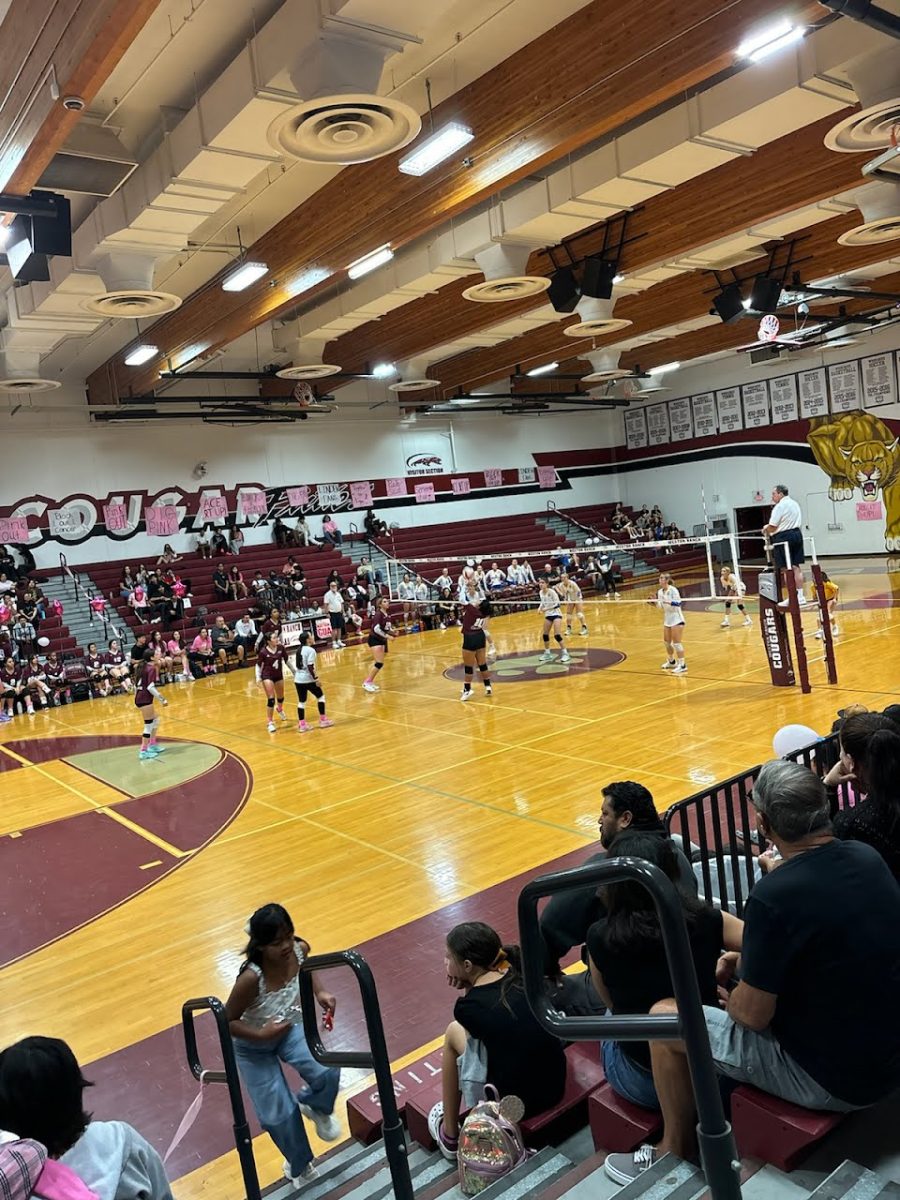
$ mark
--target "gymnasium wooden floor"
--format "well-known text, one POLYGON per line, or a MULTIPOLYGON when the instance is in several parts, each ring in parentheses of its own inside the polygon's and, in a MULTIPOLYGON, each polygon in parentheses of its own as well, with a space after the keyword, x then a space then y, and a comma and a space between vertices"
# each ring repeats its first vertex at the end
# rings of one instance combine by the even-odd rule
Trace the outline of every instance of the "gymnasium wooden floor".
MULTIPOLYGON (((401 994, 382 996, 386 1008, 412 1015, 417 1003, 405 956, 422 977, 441 977, 442 940, 422 921, 544 863, 581 850, 595 840, 601 785, 614 779, 635 778, 651 788, 659 809, 770 755, 773 731, 793 721, 827 732, 837 709, 854 700, 879 709, 896 700, 900 660, 898 576, 888 576, 884 560, 859 559, 828 566, 841 588, 838 687, 826 686, 822 665, 813 665, 814 693, 770 687, 758 626, 720 630, 721 605, 701 604, 687 612, 688 676, 674 679, 661 672, 660 615, 632 599, 588 605, 589 638, 572 638, 573 669, 537 673, 538 621, 528 612, 495 619, 491 625, 499 652, 494 698, 459 703, 460 684, 443 673, 460 662, 458 630, 406 636, 393 643, 377 696, 362 692, 366 648, 321 653, 319 666, 335 728, 299 735, 293 718, 273 735, 266 732, 264 704, 250 669, 168 689, 161 736, 179 740, 157 764, 136 762, 137 717, 129 696, 83 703, 16 720, 0 730, 1 839, 0 912, 14 935, 3 956, 0 1044, 36 1032, 63 1036, 96 1071, 135 1045, 148 1046, 178 1023, 181 1003, 188 995, 227 994, 240 958, 244 923, 255 906, 273 898, 284 903, 315 950, 381 943, 401 926, 426 932, 408 957, 394 942, 378 979, 404 978, 401 994)), ((233 1157, 206 1156, 175 1188, 181 1198, 198 1195, 234 1177, 233 1157)), ((451 996, 425 1035, 390 1050, 400 1061, 437 1037, 450 1013, 451 996)), ((139 1069, 129 1084, 126 1118, 142 1125, 143 1092, 139 1069)), ((183 1112, 183 1087, 170 1096, 173 1126, 183 1112)), ((263 1176, 273 1161, 266 1139, 257 1139, 263 1176)), ((812 614, 805 617, 812 657, 819 655, 812 614)))

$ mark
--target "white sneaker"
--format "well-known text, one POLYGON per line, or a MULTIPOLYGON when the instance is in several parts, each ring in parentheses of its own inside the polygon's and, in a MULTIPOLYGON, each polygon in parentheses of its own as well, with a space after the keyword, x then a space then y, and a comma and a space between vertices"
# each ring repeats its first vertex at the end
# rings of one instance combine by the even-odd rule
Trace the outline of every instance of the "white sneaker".
POLYGON ((661 669, 666 670, 671 670, 675 668, 676 664, 675 660, 669 661, 668 660, 661 665, 661 669))
POLYGON ((721 622, 720 627, 723 628, 730 628, 730 621, 727 617, 721 622))
POLYGON ((276 730, 275 722, 269 721, 267 725, 267 731, 270 733, 274 733, 276 730))
POLYGON ((752 624, 752 619, 748 616, 744 618, 743 625, 746 626, 751 626, 752 624))
POLYGON ((553 660, 553 654, 549 649, 544 651, 541 657, 541 662, 549 662, 553 660))
POLYGON ((836 626, 832 626, 832 635, 837 637, 840 633, 840 629, 836 626))
POLYGON ((286 1179, 290 1181, 295 1188, 300 1188, 318 1177, 318 1170, 313 1162, 309 1163, 303 1170, 299 1176, 293 1177, 290 1173, 290 1166, 289 1161, 285 1160, 282 1167, 283 1174, 286 1179))
POLYGON ((810 603, 807 598, 803 592, 798 592, 798 603, 800 607, 805 606, 810 603))
POLYGON ((643 1145, 632 1153, 619 1153, 607 1155, 604 1164, 604 1170, 608 1177, 618 1184, 626 1185, 636 1180, 657 1161, 658 1154, 655 1148, 649 1145, 643 1145))
POLYGON ((466 702, 470 700, 473 694, 471 689, 463 689, 460 698, 462 702, 466 702))
POLYGON ((320 1139, 327 1142, 333 1142, 341 1138, 341 1124, 334 1114, 324 1114, 316 1111, 304 1104, 299 1104, 298 1108, 302 1115, 313 1122, 320 1139))
POLYGON ((687 666, 686 662, 682 661, 673 668, 673 673, 680 673, 682 674, 687 673, 687 666))
POLYGON ((363 689, 367 691, 372 693, 377 692, 380 690, 378 686, 373 683, 367 682, 369 681, 364 681, 362 685, 363 689))
POLYGON ((288 721, 288 716, 285 712, 283 708, 277 710, 278 714, 283 721, 288 721))
POLYGON ((585 637, 589 635, 589 630, 585 625, 580 632, 580 636, 585 637))
POLYGON ((559 662, 564 663, 568 663, 571 661, 569 653, 567 650, 563 650, 560 656, 559 662))
POLYGON ((815 638, 818 640, 822 640, 824 636, 823 631, 820 629, 815 632, 815 638))

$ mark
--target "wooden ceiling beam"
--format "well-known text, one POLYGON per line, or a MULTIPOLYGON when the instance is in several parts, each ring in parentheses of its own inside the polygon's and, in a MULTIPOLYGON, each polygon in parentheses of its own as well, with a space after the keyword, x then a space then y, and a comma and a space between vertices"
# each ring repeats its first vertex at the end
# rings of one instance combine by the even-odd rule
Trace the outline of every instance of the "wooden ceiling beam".
POLYGON ((63 108, 64 96, 78 96, 89 105, 157 6, 160 0, 14 0, 2 25, 3 52, 0 62, 0 190, 25 196, 34 186, 79 119, 81 113, 63 108), (51 81, 55 78, 60 98, 51 95, 51 81))
MULTIPOLYGON (((223 293, 218 276, 148 331, 161 356, 140 368, 126 368, 121 352, 100 367, 87 381, 90 403, 114 403, 120 394, 150 390, 164 365, 188 348, 222 348, 254 327, 296 306, 296 280, 311 264, 339 275, 356 258, 387 242, 396 249, 425 234, 510 185, 699 86, 734 64, 736 44, 749 32, 777 14, 810 24, 822 18, 821 7, 807 0, 729 0, 641 0, 594 0, 529 45, 435 108, 436 126, 451 118, 470 124, 477 136, 467 151, 471 167, 455 161, 430 177, 419 179, 397 173, 398 154, 343 170, 249 248, 249 255, 270 265, 270 277, 242 293, 223 293)), ((324 284, 304 294, 308 300, 328 285, 324 284)))

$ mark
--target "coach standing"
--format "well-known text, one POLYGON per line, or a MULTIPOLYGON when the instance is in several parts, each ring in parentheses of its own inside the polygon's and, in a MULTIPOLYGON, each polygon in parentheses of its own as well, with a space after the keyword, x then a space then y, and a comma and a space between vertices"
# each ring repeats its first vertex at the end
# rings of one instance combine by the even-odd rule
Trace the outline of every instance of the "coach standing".
MULTIPOLYGON (((802 565, 805 561, 802 528, 802 514, 799 504, 790 496, 786 485, 776 484, 772 492, 773 507, 768 523, 763 528, 763 533, 769 536, 772 544, 775 548, 774 563, 777 568, 784 568, 788 565, 786 551, 777 549, 780 544, 785 544, 789 547, 790 563, 793 569, 798 595, 798 600, 801 605, 805 603, 802 565)), ((783 600, 781 605, 787 607, 787 600, 783 600)))

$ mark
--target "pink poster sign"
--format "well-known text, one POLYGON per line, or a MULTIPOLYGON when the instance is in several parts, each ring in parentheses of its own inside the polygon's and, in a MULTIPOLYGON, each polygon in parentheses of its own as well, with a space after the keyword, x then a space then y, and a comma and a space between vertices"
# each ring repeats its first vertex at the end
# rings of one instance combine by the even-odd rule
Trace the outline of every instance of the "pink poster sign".
POLYGON ((430 482, 426 483, 417 483, 415 486, 415 498, 417 503, 422 503, 433 502, 435 499, 435 491, 433 483, 430 482))
POLYGON ((219 495, 204 495, 201 500, 200 509, 200 514, 203 521, 214 521, 228 518, 228 503, 226 497, 219 495))
POLYGON ((453 478, 451 481, 452 490, 454 494, 459 495, 468 494, 471 490, 471 486, 468 478, 453 478))
POLYGON ((856 516, 858 521, 881 521, 884 515, 881 501, 864 501, 856 503, 856 516))
POLYGON ((502 473, 502 469, 489 468, 484 470, 484 479, 486 487, 501 487, 503 482, 502 473))
POLYGON ((372 506, 372 495, 371 484, 367 482, 350 483, 350 489, 351 507, 356 508, 366 508, 372 506))
POLYGON ((144 508, 144 517, 148 534, 165 537, 171 536, 177 532, 179 527, 178 514, 175 505, 152 505, 144 508))
POLYGON ((406 480, 403 478, 389 478, 385 480, 386 491, 386 495, 393 498, 407 496, 407 491, 406 480))
POLYGON ((287 490, 287 495, 288 503, 293 507, 301 507, 306 506, 309 502, 309 486, 290 487, 287 490))
POLYGON ((266 515, 268 508, 268 502, 265 492, 253 491, 255 492, 244 492, 240 493, 240 498, 244 514, 262 516, 266 515))
POLYGON ((552 466, 539 466, 537 469, 537 476, 540 488, 554 488, 556 485, 556 469, 552 466))
POLYGON ((26 518, 5 518, 0 520, 0 543, 27 543, 29 539, 28 523, 26 518))
POLYGON ((120 532, 126 530, 128 526, 126 505, 119 503, 112 503, 103 505, 104 522, 108 532, 120 532))

